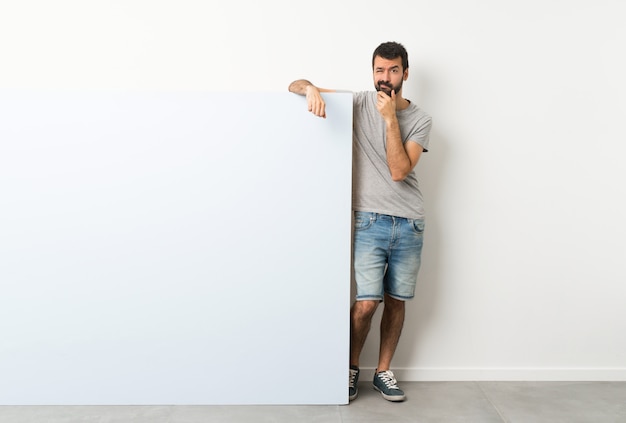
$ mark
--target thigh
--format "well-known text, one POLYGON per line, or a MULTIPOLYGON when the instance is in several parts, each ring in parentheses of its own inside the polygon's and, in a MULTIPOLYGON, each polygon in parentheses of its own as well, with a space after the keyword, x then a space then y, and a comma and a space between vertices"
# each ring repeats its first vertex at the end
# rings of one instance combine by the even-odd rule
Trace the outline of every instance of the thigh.
POLYGON ((424 223, 423 219, 403 219, 402 223, 397 226, 397 237, 391 250, 389 255, 387 272, 384 285, 385 292, 393 298, 404 300, 412 299, 414 296, 418 273, 421 266, 421 254, 423 243, 424 223))
POLYGON ((353 260, 353 266, 357 300, 383 300, 383 279, 386 271, 389 243, 390 229, 383 219, 379 219, 376 213, 355 212, 354 221, 353 260))

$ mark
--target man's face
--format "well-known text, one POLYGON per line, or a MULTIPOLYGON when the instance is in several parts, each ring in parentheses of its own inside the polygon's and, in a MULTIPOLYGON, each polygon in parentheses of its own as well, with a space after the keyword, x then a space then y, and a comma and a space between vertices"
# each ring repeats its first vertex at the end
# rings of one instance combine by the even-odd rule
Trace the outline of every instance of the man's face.
POLYGON ((391 96, 391 92, 393 89, 397 95, 400 92, 402 88, 403 81, 407 79, 408 75, 408 69, 402 71, 402 59, 399 57, 392 60, 385 59, 377 55, 374 60, 373 73, 375 87, 377 91, 382 91, 391 96))

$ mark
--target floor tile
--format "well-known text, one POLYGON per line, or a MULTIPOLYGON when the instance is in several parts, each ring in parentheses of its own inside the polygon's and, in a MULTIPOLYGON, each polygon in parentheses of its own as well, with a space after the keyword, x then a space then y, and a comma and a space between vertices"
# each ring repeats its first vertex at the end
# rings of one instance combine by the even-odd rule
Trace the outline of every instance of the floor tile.
POLYGON ((496 407, 507 422, 515 423, 519 422, 548 423, 580 423, 626 422, 626 383, 622 382, 479 382, 480 385, 491 402, 496 407))
POLYGON ((171 417, 171 423, 246 423, 250 422, 261 423, 341 423, 341 418, 339 413, 338 406, 291 406, 249 405, 251 406, 173 406, 171 417))
POLYGON ((487 400, 479 386, 474 382, 408 382, 400 383, 400 387, 404 390, 407 397, 406 401, 398 403, 389 402, 383 399, 380 393, 374 390, 370 382, 359 382, 359 397, 346 406, 340 408, 343 423, 386 422, 390 421, 399 422, 470 422, 499 423, 503 421, 498 414, 496 409, 487 400))
POLYGON ((0 406, 0 422, 5 423, 129 423, 170 423, 170 406, 165 406, 0 406))

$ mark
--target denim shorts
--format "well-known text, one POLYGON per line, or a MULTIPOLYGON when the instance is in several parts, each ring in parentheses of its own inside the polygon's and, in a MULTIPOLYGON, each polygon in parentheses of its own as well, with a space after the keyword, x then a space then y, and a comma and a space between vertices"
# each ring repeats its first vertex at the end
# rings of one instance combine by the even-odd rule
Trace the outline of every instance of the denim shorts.
POLYGON ((356 300, 383 300, 385 293, 393 298, 401 300, 408 300, 414 297, 417 276, 421 262, 421 252, 423 243, 424 219, 409 219, 368 212, 354 212, 354 232, 353 255, 354 276, 356 287, 356 300))

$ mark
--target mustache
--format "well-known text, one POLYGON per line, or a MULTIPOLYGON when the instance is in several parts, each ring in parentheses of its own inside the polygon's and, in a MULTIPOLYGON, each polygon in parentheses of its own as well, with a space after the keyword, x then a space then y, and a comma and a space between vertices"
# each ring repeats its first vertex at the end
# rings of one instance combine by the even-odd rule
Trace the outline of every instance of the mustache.
POLYGON ((376 87, 377 91, 382 91, 391 96, 391 92, 395 90, 395 89, 392 84, 384 81, 381 81, 377 83, 376 87))

